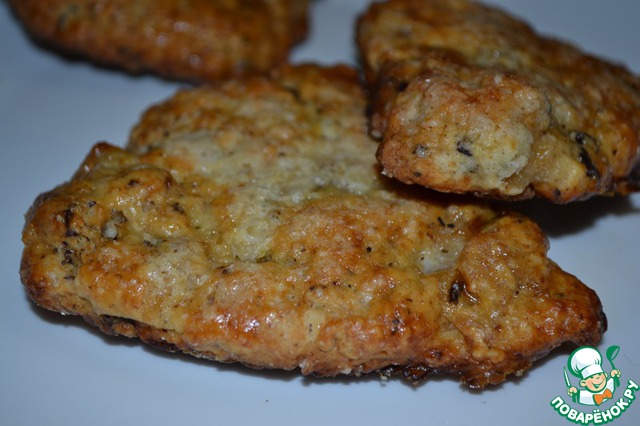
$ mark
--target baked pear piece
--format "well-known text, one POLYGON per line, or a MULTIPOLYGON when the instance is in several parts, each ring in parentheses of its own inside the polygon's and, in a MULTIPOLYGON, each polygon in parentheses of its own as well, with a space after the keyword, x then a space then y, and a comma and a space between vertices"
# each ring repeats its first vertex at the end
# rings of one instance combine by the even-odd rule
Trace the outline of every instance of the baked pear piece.
POLYGON ((386 174, 407 183, 421 185, 445 192, 464 193, 509 200, 543 197, 557 203, 565 203, 604 194, 637 192, 640 181, 640 79, 623 67, 589 55, 567 43, 539 35, 529 25, 497 8, 466 0, 390 0, 373 4, 358 20, 357 38, 365 72, 372 94, 371 134, 382 140, 378 155, 386 174))
POLYGON ((150 72, 169 79, 200 82, 254 73, 265 73, 285 62, 292 46, 306 36, 308 27, 308 0, 45 0, 9 0, 26 28, 37 40, 73 56, 78 56, 134 74, 150 72))
POLYGON ((490 208, 474 199, 450 196, 408 186, 382 176, 374 154, 378 144, 366 135, 366 103, 353 68, 324 68, 308 65, 282 70, 276 77, 237 80, 181 92, 148 110, 133 131, 127 150, 104 143, 96 145, 70 181, 38 197, 26 217, 21 275, 29 297, 49 310, 80 315, 106 333, 138 337, 152 346, 224 362, 239 362, 255 368, 283 369, 321 376, 397 373, 416 381, 432 373, 457 375, 469 386, 481 388, 527 370, 533 362, 564 342, 596 345, 607 326, 597 294, 545 257, 549 243, 537 225, 523 216, 490 208))

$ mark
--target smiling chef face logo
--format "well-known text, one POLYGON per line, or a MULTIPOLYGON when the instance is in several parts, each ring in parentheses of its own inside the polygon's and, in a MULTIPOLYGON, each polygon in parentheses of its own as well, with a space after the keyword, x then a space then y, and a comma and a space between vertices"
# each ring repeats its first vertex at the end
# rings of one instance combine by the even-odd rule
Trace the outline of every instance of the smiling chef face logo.
POLYGON ((613 360, 617 355, 620 348, 617 346, 612 346, 607 351, 607 357, 612 368, 609 375, 602 369, 602 357, 597 349, 590 347, 582 347, 573 352, 569 358, 567 365, 568 369, 572 374, 580 379, 579 384, 583 389, 579 390, 571 384, 565 371, 565 377, 568 395, 572 397, 574 402, 584 405, 600 405, 607 400, 613 398, 613 394, 619 385, 621 373, 613 364, 613 360))
POLYGON ((597 349, 587 346, 583 346, 574 351, 570 356, 564 369, 564 380, 566 387, 566 392, 573 402, 583 406, 592 406, 592 412, 584 412, 572 407, 559 396, 552 400, 551 404, 560 415, 577 424, 587 425, 592 424, 596 425, 608 423, 622 415, 634 401, 636 392, 639 388, 635 381, 629 380, 626 389, 622 392, 622 396, 614 395, 620 386, 621 371, 614 366, 614 360, 620 351, 620 346, 610 346, 604 354, 610 368, 608 374, 604 369, 608 366, 603 363, 603 357, 597 349), (569 373, 575 377, 572 384, 569 373))

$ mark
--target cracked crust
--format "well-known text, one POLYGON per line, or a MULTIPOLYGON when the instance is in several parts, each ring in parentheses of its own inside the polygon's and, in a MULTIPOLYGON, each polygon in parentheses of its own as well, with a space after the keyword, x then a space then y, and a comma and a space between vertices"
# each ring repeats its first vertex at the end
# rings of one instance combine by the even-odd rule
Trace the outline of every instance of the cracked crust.
POLYGON ((326 376, 380 372, 418 380, 429 374, 451 374, 477 389, 504 381, 509 374, 522 374, 533 362, 564 342, 597 345, 607 325, 597 294, 546 257, 548 242, 538 226, 525 217, 493 209, 477 200, 448 196, 402 185, 381 175, 375 157, 376 143, 366 135, 365 99, 352 69, 307 66, 283 70, 275 79, 257 78, 184 91, 149 109, 133 131, 126 150, 104 143, 96 145, 70 181, 40 196, 29 211, 23 235, 22 281, 30 297, 43 308, 81 316, 107 333, 136 337, 156 347, 224 362, 239 362, 255 368, 300 369, 303 374, 326 376))
POLYGON ((612 193, 626 194, 638 190, 640 163, 640 79, 621 66, 591 56, 566 43, 541 36, 525 23, 495 8, 464 0, 391 0, 374 4, 359 18, 357 35, 366 76, 372 92, 371 133, 382 141, 378 155, 386 174, 407 183, 418 184, 446 192, 467 193, 502 199, 523 199, 537 196, 561 203, 612 193))
POLYGON ((285 62, 292 46, 304 38, 307 32, 308 0, 118 0, 11 0, 11 4, 29 32, 39 41, 71 55, 87 58, 100 64, 114 67, 134 74, 150 72, 171 79, 201 82, 254 73, 265 73, 285 62))

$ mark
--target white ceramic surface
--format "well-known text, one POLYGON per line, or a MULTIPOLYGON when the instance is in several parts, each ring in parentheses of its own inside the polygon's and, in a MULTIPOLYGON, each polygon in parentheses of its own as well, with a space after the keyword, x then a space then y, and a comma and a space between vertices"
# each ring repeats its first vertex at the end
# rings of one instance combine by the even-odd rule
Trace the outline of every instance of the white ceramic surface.
MULTIPOLYGON (((104 336, 76 319, 49 313, 33 306, 23 292, 18 274, 21 249, 20 235, 24 214, 36 196, 69 178, 95 141, 104 140, 123 145, 130 127, 147 106, 169 96, 180 86, 148 76, 135 78, 77 61, 68 61, 50 51, 35 46, 14 19, 5 0, 0 0, 0 199, 2 203, 0 229, 0 425, 119 425, 142 424, 167 425, 398 425, 402 424, 431 425, 570 425, 551 408, 550 400, 566 391, 562 372, 570 350, 561 349, 539 363, 522 378, 482 392, 470 392, 451 379, 435 378, 415 387, 398 380, 382 381, 377 378, 316 380, 302 377, 295 373, 260 372, 161 353, 132 340, 104 336)), ((622 348, 615 363, 626 379, 640 383, 639 281, 640 273, 640 194, 626 198, 600 199, 569 206, 554 206, 541 202, 523 203, 520 207, 540 223, 551 238, 550 257, 600 293, 609 321, 609 330, 599 349, 618 344, 622 348)), ((623 63, 640 73, 640 3, 636 0, 492 0, 531 22, 539 30, 577 43, 589 51, 623 63)), ((294 61, 340 62, 355 63, 352 20, 370 2, 363 0, 314 0, 312 37, 291 55, 294 61)), ((640 402, 634 402, 612 425, 640 425, 640 402)))

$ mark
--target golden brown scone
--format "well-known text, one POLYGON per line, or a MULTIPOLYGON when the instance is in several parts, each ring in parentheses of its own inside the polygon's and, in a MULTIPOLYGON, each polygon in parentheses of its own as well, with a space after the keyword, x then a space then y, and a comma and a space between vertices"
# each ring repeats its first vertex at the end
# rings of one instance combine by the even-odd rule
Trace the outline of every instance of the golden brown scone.
POLYGON ((510 374, 519 374, 563 341, 596 345, 607 326, 597 294, 546 258, 547 240, 535 223, 519 215, 496 211, 472 199, 465 200, 402 185, 381 175, 375 157, 376 143, 366 135, 365 101, 352 69, 305 67, 284 70, 277 79, 259 78, 184 91, 147 111, 136 128, 126 151, 105 143, 96 145, 70 181, 37 198, 26 219, 21 276, 30 297, 44 308, 81 316, 107 333, 138 337, 153 346, 225 362, 239 362, 255 368, 301 369, 304 374, 331 376, 340 374, 397 373, 415 381, 431 373, 458 375, 473 388, 501 382, 510 374))
POLYGON ((11 0, 12 5, 28 30, 36 39, 70 54, 88 58, 96 62, 135 73, 151 72, 170 79, 201 82, 253 73, 264 73, 286 61, 290 48, 307 35, 308 0, 65 0, 11 0))
POLYGON ((538 196, 562 203, 610 193, 626 194, 637 190, 640 183, 640 79, 622 67, 591 56, 566 43, 540 36, 525 23, 495 8, 464 0, 392 0, 374 4, 359 18, 357 36, 366 75, 373 93, 371 133, 382 140, 378 155, 386 174, 407 183, 415 183, 446 192, 469 193, 504 199, 523 199, 538 196))

